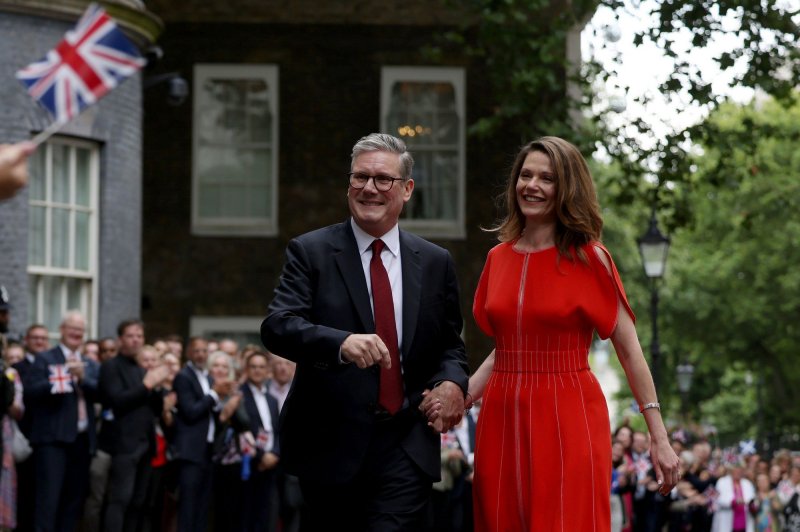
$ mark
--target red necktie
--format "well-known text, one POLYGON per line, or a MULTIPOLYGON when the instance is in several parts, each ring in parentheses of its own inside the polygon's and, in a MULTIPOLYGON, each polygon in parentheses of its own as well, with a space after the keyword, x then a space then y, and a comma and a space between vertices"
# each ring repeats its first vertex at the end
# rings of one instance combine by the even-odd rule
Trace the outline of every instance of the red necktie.
POLYGON ((381 252, 385 245, 382 240, 374 240, 372 246, 372 257, 370 263, 370 272, 376 331, 389 350, 391 359, 391 369, 380 368, 379 404, 393 415, 401 408, 403 401, 403 388, 400 364, 399 351, 392 293, 388 275, 381 259, 381 252))

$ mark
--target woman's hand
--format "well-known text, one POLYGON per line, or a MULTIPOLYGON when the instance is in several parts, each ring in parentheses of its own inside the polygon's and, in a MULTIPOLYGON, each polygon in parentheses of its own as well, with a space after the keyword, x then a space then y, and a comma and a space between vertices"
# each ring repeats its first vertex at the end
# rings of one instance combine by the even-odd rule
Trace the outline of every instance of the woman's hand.
POLYGON ((659 494, 666 496, 672 490, 681 478, 680 465, 680 461, 671 446, 667 438, 661 441, 654 441, 651 443, 650 454, 651 459, 658 483, 660 487, 659 494))

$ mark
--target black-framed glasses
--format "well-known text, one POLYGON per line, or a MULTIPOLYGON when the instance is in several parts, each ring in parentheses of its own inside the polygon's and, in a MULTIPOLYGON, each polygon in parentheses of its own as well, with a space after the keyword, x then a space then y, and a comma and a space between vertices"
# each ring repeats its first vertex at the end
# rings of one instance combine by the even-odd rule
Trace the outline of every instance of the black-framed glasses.
POLYGON ((372 176, 358 172, 350 172, 347 174, 349 177, 349 185, 355 189, 363 189, 367 184, 370 179, 372 179, 376 189, 382 192, 386 192, 391 189, 395 181, 404 181, 403 177, 402 179, 380 174, 372 176))

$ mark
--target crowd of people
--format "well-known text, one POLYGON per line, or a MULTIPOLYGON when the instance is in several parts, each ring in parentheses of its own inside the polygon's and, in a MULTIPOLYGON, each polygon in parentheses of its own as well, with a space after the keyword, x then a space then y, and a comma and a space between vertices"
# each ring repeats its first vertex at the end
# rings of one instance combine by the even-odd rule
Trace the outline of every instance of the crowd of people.
POLYGON ((116 337, 85 341, 86 320, 77 310, 63 316, 56 341, 44 325, 32 323, 18 341, 7 341, 2 352, 10 391, 2 423, 3 458, 0 473, 0 530, 73 531, 208 531, 298 530, 302 500, 296 479, 281 469, 278 417, 294 377, 294 364, 253 345, 240 346, 232 339, 181 338, 175 334, 145 343, 145 324, 137 318, 121 322, 116 337))

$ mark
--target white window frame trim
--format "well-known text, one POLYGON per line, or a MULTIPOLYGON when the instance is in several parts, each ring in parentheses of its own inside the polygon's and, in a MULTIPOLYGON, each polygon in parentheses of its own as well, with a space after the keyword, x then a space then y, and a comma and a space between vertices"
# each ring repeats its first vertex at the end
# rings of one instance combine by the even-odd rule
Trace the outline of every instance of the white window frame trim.
MULTIPOLYGON (((99 227, 100 207, 99 203, 100 171, 100 147, 97 143, 64 137, 54 137, 41 148, 47 150, 45 170, 45 197, 49 197, 53 175, 51 150, 54 144, 66 145, 76 148, 83 148, 89 150, 90 192, 90 201, 89 254, 89 271, 27 264, 28 283, 32 282, 30 276, 68 277, 91 281, 91 290, 88 313, 89 312, 88 329, 85 333, 85 338, 96 336, 98 329, 99 289, 99 227)), ((51 252, 52 228, 51 219, 53 206, 60 205, 50 199, 40 200, 28 199, 28 207, 32 204, 46 207, 48 213, 45 219, 45 263, 50 262, 51 252)), ((70 177, 71 213, 74 213, 76 188, 76 160, 75 151, 71 151, 69 175, 70 177)), ((70 263, 74 264, 75 240, 73 219, 70 225, 70 235, 73 245, 69 250, 70 263)), ((41 318, 40 310, 44 309, 43 292, 37 289, 36 314, 41 318)), ((63 284, 62 301, 67 301, 67 295, 63 284)), ((57 332, 49 331, 52 339, 57 332)), ((75 310, 67 307, 66 311, 75 310)))
POLYGON ((247 332, 248 333, 257 332, 260 336, 260 327, 265 317, 251 316, 200 316, 191 316, 189 326, 190 336, 199 336, 206 337, 207 331, 247 332))
POLYGON ((196 125, 200 123, 199 116, 200 112, 193 97, 192 154, 192 178, 191 235, 196 236, 276 236, 279 232, 278 222, 279 164, 279 99, 280 95, 279 84, 279 66, 274 64, 195 63, 193 70, 193 95, 200 93, 203 81, 212 77, 219 77, 227 79, 236 79, 258 77, 265 79, 271 89, 269 101, 272 118, 272 153, 271 212, 269 218, 262 224, 236 224, 237 219, 230 219, 230 223, 222 225, 205 221, 199 214, 199 184, 197 176, 197 158, 199 138, 196 125))
POLYGON ((380 121, 381 130, 397 137, 397 132, 388 131, 387 119, 391 98, 391 90, 394 83, 400 81, 423 82, 447 82, 452 84, 455 90, 456 110, 460 119, 459 128, 457 184, 458 182, 457 213, 454 221, 400 219, 400 224, 407 230, 428 238, 455 239, 461 240, 466 239, 465 219, 466 195, 466 96, 465 69, 462 67, 406 66, 383 66, 381 70, 380 121))

